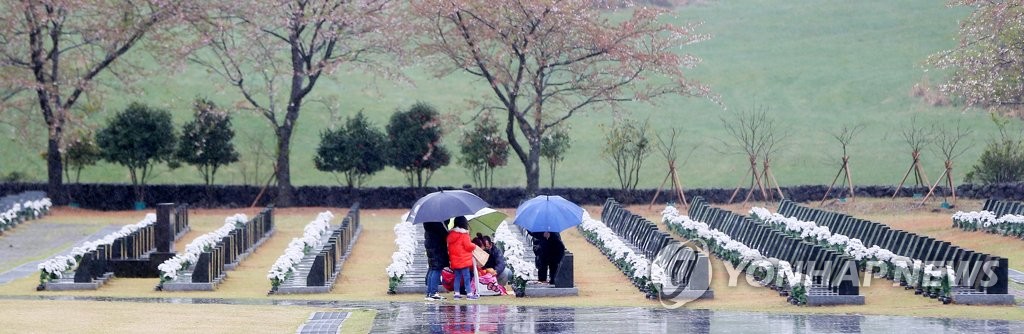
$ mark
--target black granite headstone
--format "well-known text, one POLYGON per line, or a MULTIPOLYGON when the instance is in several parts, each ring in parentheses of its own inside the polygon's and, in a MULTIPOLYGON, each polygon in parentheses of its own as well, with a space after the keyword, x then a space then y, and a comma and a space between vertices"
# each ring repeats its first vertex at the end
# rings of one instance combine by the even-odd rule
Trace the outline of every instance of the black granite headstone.
POLYGON ((155 224, 156 242, 156 252, 173 252, 175 237, 176 233, 174 224, 176 219, 173 217, 174 207, 174 203, 161 203, 157 205, 157 220, 155 224))
POLYGON ((193 265, 194 269, 192 273, 192 283, 208 283, 212 282, 211 271, 212 254, 208 252, 201 252, 195 264, 193 265))
POLYGON ((557 273, 554 279, 555 287, 558 288, 570 288, 574 287, 574 260, 573 253, 567 250, 563 258, 558 266, 557 273))
POLYGON ((94 255, 92 252, 88 252, 82 255, 79 261, 79 265, 74 274, 74 283, 91 283, 93 278, 92 272, 92 268, 94 255))
POLYGON ((306 286, 326 286, 325 267, 325 262, 326 260, 324 254, 318 254, 315 258, 309 271, 306 281, 306 286))

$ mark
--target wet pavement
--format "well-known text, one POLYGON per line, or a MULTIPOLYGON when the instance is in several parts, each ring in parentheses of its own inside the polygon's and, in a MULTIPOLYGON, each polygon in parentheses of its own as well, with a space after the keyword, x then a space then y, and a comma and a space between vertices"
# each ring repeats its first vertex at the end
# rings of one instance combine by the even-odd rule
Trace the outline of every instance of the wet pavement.
POLYGON ((493 333, 744 333, 752 332, 821 333, 892 333, 912 331, 922 333, 1024 333, 1024 322, 996 320, 980 320, 863 315, 810 315, 776 314, 748 312, 622 307, 553 307, 486 305, 468 303, 378 302, 196 298, 130 298, 51 296, 0 296, 0 299, 47 300, 80 300, 124 302, 197 304, 288 305, 335 308, 341 311, 355 309, 372 309, 378 311, 371 333, 445 333, 460 332, 493 333))
POLYGON ((51 257, 70 254, 72 247, 79 246, 85 242, 101 238, 120 229, 123 225, 108 225, 94 232, 96 227, 71 224, 33 222, 18 227, 18 233, 0 237, 0 268, 12 263, 21 263, 20 265, 4 272, 0 273, 0 284, 4 284, 20 278, 39 274, 38 264, 51 257), (59 245, 71 243, 71 246, 54 254, 47 254, 54 249, 43 248, 38 245, 59 245), (45 259, 26 262, 26 259, 41 258, 45 259))

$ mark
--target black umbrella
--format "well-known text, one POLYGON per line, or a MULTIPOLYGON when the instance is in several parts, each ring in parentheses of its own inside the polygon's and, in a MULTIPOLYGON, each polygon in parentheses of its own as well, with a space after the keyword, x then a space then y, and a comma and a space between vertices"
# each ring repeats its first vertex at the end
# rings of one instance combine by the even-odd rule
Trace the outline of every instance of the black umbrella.
POLYGON ((472 215, 481 209, 489 206, 486 202, 474 194, 463 190, 444 190, 428 194, 420 199, 414 204, 406 221, 416 224, 427 222, 442 222, 457 216, 472 215))

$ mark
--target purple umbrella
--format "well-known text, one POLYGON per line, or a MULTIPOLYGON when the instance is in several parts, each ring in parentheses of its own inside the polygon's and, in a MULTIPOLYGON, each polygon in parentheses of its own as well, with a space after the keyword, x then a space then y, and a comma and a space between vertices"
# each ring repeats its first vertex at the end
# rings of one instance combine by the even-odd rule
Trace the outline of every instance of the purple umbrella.
POLYGON ((406 221, 416 224, 427 222, 441 222, 459 216, 471 215, 483 208, 488 207, 487 203, 476 195, 472 193, 462 190, 443 190, 428 194, 420 199, 414 204, 406 221))

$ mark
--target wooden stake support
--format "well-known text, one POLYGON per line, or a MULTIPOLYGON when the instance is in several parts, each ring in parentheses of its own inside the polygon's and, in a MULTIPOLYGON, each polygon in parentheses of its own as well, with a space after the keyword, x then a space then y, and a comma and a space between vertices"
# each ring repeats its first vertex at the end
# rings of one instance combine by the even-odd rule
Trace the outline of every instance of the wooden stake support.
MULTIPOLYGON (((756 189, 760 189, 763 197, 761 198, 767 199, 767 191, 766 191, 757 167, 757 156, 754 155, 749 156, 750 165, 749 174, 751 178, 749 189, 742 204, 745 204, 750 200, 755 190, 756 189)), ((734 191, 728 202, 731 204, 742 187, 742 182, 734 191)))
POLYGON ((774 201, 774 195, 769 191, 773 188, 778 193, 780 200, 785 198, 777 180, 773 174, 770 168, 770 160, 766 156, 763 161, 763 165, 762 178, 764 180, 765 186, 768 190, 765 197, 765 201, 774 201))
POLYGON ((652 200, 649 205, 648 209, 652 208, 663 188, 667 182, 671 179, 673 192, 677 196, 677 200, 681 200, 684 208, 688 207, 688 202, 684 193, 683 188, 678 176, 675 161, 674 159, 669 161, 669 170, 665 178, 662 183, 658 188, 652 200))
POLYGON ((912 171, 915 175, 916 186, 923 186, 927 187, 929 183, 921 165, 920 164, 920 152, 915 150, 912 154, 913 162, 904 177, 896 188, 892 197, 894 200, 899 193, 912 171))
POLYGON ((823 206, 833 188, 837 182, 841 175, 845 174, 845 178, 844 183, 848 184, 850 196, 850 201, 853 202, 855 198, 854 186, 852 181, 852 177, 849 165, 849 157, 845 155, 842 159, 843 163, 834 179, 827 190, 820 203, 819 206, 823 206))
POLYGON ((953 202, 953 206, 955 207, 956 201, 956 189, 953 184, 952 175, 953 167, 951 160, 945 160, 945 168, 944 172, 940 175, 936 182, 929 190, 929 191, 920 204, 920 205, 924 205, 927 200, 931 197, 938 185, 943 179, 945 176, 946 185, 950 190, 953 202))

